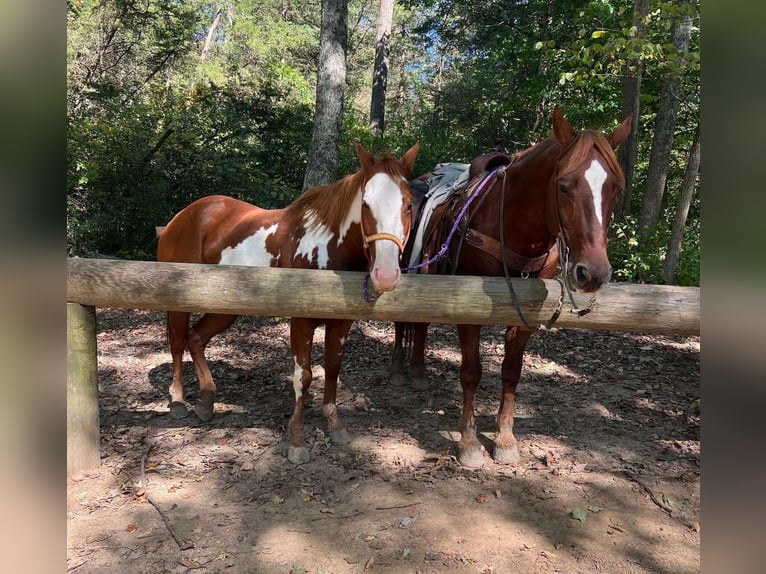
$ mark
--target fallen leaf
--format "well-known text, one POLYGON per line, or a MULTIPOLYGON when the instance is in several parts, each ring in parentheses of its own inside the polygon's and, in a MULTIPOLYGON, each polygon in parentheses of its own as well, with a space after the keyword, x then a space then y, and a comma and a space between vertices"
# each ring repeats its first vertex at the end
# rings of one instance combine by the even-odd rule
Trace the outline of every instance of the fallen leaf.
POLYGON ((581 522, 582 523, 584 523, 586 519, 586 512, 579 508, 576 508, 571 511, 570 515, 575 519, 581 522))
POLYGON ((593 505, 591 505, 587 507, 587 510, 594 513, 597 513, 603 510, 603 508, 593 505))
POLYGON ((482 503, 486 502, 487 497, 483 494, 481 494, 474 497, 477 503, 482 503))
POLYGON ((129 532, 133 532, 138 529, 138 526, 136 524, 132 523, 127 526, 127 531, 129 532))
POLYGON ((700 532, 700 523, 696 521, 689 525, 690 529, 697 533, 700 532))
POLYGON ((364 571, 368 571, 373 569, 374 565, 374 560, 375 562, 374 556, 371 556, 367 561, 364 567, 364 571))

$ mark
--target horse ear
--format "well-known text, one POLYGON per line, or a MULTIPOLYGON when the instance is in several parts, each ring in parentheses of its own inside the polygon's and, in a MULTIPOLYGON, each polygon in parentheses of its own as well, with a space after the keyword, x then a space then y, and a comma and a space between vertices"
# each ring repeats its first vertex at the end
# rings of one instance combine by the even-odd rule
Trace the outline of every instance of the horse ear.
POLYGON ((619 126, 608 135, 606 137, 612 148, 614 149, 627 138, 631 130, 633 114, 629 114, 619 126))
POLYGON ((352 140, 357 156, 360 162, 362 168, 367 169, 371 166, 374 160, 370 153, 356 140, 352 140))
POLYGON ((420 142, 418 141, 402 156, 401 160, 404 166, 406 173, 406 177, 410 178, 409 177, 412 171, 413 165, 419 150, 420 142))
POLYGON ((566 147, 569 144, 576 138, 576 134, 572 126, 564 117, 558 105, 555 105, 553 112, 552 123, 555 136, 562 148, 566 147))

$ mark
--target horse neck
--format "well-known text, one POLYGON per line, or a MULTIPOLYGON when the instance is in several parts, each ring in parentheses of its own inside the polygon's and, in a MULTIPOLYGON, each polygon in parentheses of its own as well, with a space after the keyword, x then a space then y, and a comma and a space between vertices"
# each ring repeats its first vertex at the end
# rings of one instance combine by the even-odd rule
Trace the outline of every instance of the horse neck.
POLYGON ((521 242, 538 245, 551 243, 554 237, 550 232, 546 223, 545 212, 549 185, 554 174, 561 149, 555 138, 549 137, 525 151, 512 163, 507 172, 504 193, 504 214, 506 239, 510 242, 519 242, 519 234, 522 238, 521 242))
POLYGON ((361 202, 364 180, 363 173, 357 172, 331 184, 313 188, 307 191, 286 208, 284 220, 290 221, 293 226, 303 225, 307 233, 312 233, 337 247, 330 262, 331 268, 347 268, 363 265, 366 260, 364 255, 361 228, 361 202))

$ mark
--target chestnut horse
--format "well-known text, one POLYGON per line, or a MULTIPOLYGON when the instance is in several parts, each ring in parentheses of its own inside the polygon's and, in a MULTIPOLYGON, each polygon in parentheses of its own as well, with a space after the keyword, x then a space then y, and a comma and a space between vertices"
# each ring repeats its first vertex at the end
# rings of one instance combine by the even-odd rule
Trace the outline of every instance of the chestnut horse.
MULTIPOLYGON (((160 234, 157 261, 364 271, 369 269, 374 288, 382 292, 394 290, 400 278, 400 256, 411 227, 411 189, 407 181, 419 147, 417 143, 399 159, 389 156, 372 157, 359 143, 353 142, 361 167, 357 172, 329 185, 309 189, 285 209, 267 210, 229 197, 214 195, 197 200, 177 214, 160 234)), ((288 459, 297 464, 308 462, 309 456, 303 434, 303 404, 312 379, 310 360, 314 331, 321 324, 325 325, 325 380, 323 411, 331 440, 336 444, 348 444, 349 437, 338 417, 335 401, 343 347, 353 321, 293 318, 290 322, 290 340, 294 362, 293 382, 295 399, 289 430, 288 459)), ((200 387, 195 413, 202 421, 209 421, 213 418, 215 385, 204 355, 205 348, 213 336, 225 330, 236 319, 236 315, 206 313, 189 329, 189 312, 167 312, 169 342, 173 366, 173 379, 169 390, 171 415, 180 419, 187 415, 182 386, 182 362, 184 350, 189 349, 200 387)))
MULTIPOLYGON (((613 150, 628 136, 632 119, 630 115, 608 136, 593 130, 575 132, 556 106, 552 119, 554 135, 512 157, 497 153, 477 158, 471 166, 471 172, 493 173, 458 227, 444 259, 448 264, 431 264, 424 272, 490 276, 554 278, 561 265, 565 280, 574 291, 593 293, 610 280, 611 268, 607 255, 607 234, 615 199, 624 187, 624 177, 613 150)), ((467 467, 482 467, 483 457, 475 426, 474 400, 482 374, 479 350, 481 325, 457 325, 461 355, 460 381, 463 391, 463 409, 459 424, 458 460, 467 467)), ((530 328, 510 325, 505 332, 505 356, 502 365, 502 393, 496 424, 494 458, 497 463, 515 463, 520 457, 517 442, 512 432, 516 388, 520 377, 524 351, 531 333, 530 328)), ((413 388, 428 387, 424 364, 424 352, 428 324, 396 324, 396 335, 392 361, 392 378, 401 377, 405 353, 402 340, 407 332, 413 388)), ((424 244, 423 259, 428 259, 445 238, 444 228, 452 228, 471 191, 482 181, 479 173, 462 192, 454 194, 455 200, 436 209, 427 233, 431 235, 431 246, 424 244)))

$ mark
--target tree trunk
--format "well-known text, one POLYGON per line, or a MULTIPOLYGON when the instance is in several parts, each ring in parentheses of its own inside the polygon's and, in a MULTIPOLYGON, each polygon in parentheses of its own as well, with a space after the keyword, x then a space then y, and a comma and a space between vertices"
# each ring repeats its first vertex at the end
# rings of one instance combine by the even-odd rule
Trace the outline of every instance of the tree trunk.
POLYGON ((382 137, 385 127, 385 103, 388 74, 389 56, 391 34, 393 14, 393 0, 379 0, 379 8, 376 41, 376 48, 374 64, 369 125, 374 135, 382 137))
POLYGON ((694 193, 697 176, 699 169, 701 156, 700 149, 700 129, 698 125, 694 137, 681 187, 679 202, 672 226, 667 253, 663 266, 663 281, 667 284, 672 284, 675 279, 675 274, 678 264, 684 227, 686 223, 688 213, 694 193))
MULTIPOLYGON (((641 235, 646 236, 658 223, 660 216, 677 116, 681 79, 679 73, 669 75, 664 81, 662 85, 652 144, 646 184, 644 190, 638 228, 641 235)), ((683 59, 688 49, 688 44, 691 32, 691 17, 687 12, 675 24, 672 35, 672 42, 679 59, 683 59)), ((681 2, 682 6, 688 2, 681 2)))
MULTIPOLYGON (((638 58, 626 63, 626 73, 623 84, 622 119, 633 113, 633 119, 630 133, 617 151, 618 159, 625 175, 625 189, 621 199, 615 207, 615 219, 619 221, 630 215, 631 207, 632 183, 638 148, 638 134, 640 111, 640 96, 643 67, 642 61, 638 58), (633 71, 629 70, 633 66, 633 71)), ((644 39, 646 32, 645 20, 648 13, 648 0, 634 0, 633 24, 637 29, 636 38, 644 39)))
POLYGON ((317 73, 316 108, 307 166, 303 186, 303 190, 316 186, 330 183, 336 179, 339 144, 346 76, 346 57, 348 37, 347 23, 348 19, 348 0, 322 0, 322 11, 318 68, 317 73))
POLYGON ((202 61, 206 60, 209 49, 212 43, 213 36, 216 29, 220 21, 222 9, 218 7, 215 14, 207 35, 200 57, 202 61))

